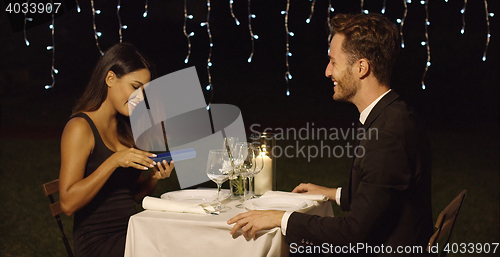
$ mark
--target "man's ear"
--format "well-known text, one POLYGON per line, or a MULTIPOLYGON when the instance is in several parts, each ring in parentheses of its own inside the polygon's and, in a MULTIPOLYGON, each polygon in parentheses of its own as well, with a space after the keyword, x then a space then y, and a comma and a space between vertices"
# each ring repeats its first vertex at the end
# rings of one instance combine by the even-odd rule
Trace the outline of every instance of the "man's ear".
POLYGON ((108 87, 112 87, 116 81, 117 78, 115 73, 114 72, 110 70, 107 74, 106 77, 105 81, 108 87))
POLYGON ((367 59, 363 58, 361 59, 359 59, 357 63, 357 67, 358 77, 360 78, 364 78, 369 75, 370 71, 370 65, 367 59))

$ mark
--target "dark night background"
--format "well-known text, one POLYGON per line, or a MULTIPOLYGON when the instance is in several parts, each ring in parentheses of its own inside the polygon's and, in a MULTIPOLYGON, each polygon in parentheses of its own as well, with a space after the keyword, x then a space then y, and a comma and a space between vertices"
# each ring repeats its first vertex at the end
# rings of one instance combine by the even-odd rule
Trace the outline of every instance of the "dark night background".
MULTIPOLYGON (((284 16, 279 13, 286 8, 286 1, 253 1, 251 6, 256 18, 252 20, 253 32, 261 37, 255 41, 255 53, 252 63, 246 62, 251 50, 246 1, 234 1, 234 11, 242 24, 237 27, 230 15, 228 1, 212 1, 210 25, 214 42, 211 71, 214 94, 213 102, 234 104, 241 109, 246 126, 258 123, 265 127, 305 126, 305 122, 315 122, 329 126, 357 120, 357 109, 351 104, 333 102, 331 81, 323 76, 327 61, 327 35, 326 24, 328 1, 317 1, 311 24, 305 22, 310 12, 310 0, 293 0, 290 8, 289 27, 296 35, 290 38, 290 70, 293 78, 290 82, 290 96, 286 97, 285 66, 285 37, 284 16)), ((425 79, 426 90, 422 90, 420 84, 426 61, 426 48, 419 43, 425 40, 425 8, 417 0, 408 5, 408 15, 403 29, 406 48, 402 50, 393 75, 392 87, 421 114, 430 126, 462 126, 469 123, 476 127, 492 126, 498 123, 498 67, 498 15, 490 18, 491 40, 485 62, 481 61, 486 40, 484 1, 470 1, 467 6, 465 34, 461 35, 463 1, 444 1, 429 2, 429 35, 432 63, 425 79)), ((50 72, 52 52, 45 49, 52 44, 50 30, 50 15, 34 16, 34 21, 27 23, 27 37, 31 46, 25 46, 22 29, 24 18, 22 14, 7 14, 4 10, 0 15, 0 81, 1 107, 0 126, 16 133, 29 127, 36 131, 60 132, 75 101, 82 93, 99 54, 93 35, 90 1, 81 1, 81 13, 76 13, 75 2, 65 1, 55 20, 55 66, 59 71, 54 89, 44 90, 45 85, 52 83, 50 72)), ((207 84, 206 60, 209 50, 206 29, 199 24, 206 20, 206 1, 188 1, 188 13, 195 17, 187 23, 188 33, 193 30, 191 58, 189 64, 184 64, 187 48, 187 41, 183 34, 183 0, 170 1, 150 1, 148 18, 143 18, 144 1, 122 1, 120 15, 127 29, 123 31, 123 41, 132 43, 153 61, 158 77, 189 66, 196 66, 202 87, 208 102, 211 94, 204 89, 207 84)), ((103 50, 118 42, 118 20, 116 14, 116 1, 96 1, 95 7, 103 12, 96 16, 97 30, 102 32, 99 42, 103 50)), ((360 9, 359 1, 331 1, 336 13, 358 13, 360 9)), ((393 21, 403 16, 403 1, 387 1, 386 16, 393 21)), ((365 1, 365 8, 372 12, 381 12, 382 1, 365 1)), ((498 1, 489 1, 489 11, 498 14, 498 1)))
MULTIPOLYGON (((425 7, 414 0, 408 6, 408 13, 403 30, 405 43, 393 73, 392 88, 417 111, 426 122, 433 146, 433 189, 434 219, 442 208, 464 188, 470 189, 470 204, 459 229, 462 236, 459 240, 477 239, 481 242, 498 242, 499 134, 499 0, 489 0, 490 24, 491 39, 486 61, 482 61, 487 35, 484 1, 467 1, 465 34, 461 35, 463 0, 430 0, 428 6, 431 65, 425 78, 426 89, 422 91, 421 82, 427 57, 426 47, 421 45, 425 38, 425 7), (491 215, 485 218, 482 214, 491 211, 491 215), (486 232, 477 238, 477 231, 486 232)), ((26 33, 31 46, 25 46, 23 29, 24 14, 8 14, 5 9, 10 0, 0 0, 0 158, 0 193, 2 199, 12 198, 11 205, 19 206, 26 214, 17 214, 8 208, 2 213, 0 227, 15 234, 9 242, 22 242, 13 246, 11 252, 21 252, 21 248, 28 249, 26 256, 40 248, 35 242, 45 238, 43 234, 36 239, 27 239, 22 230, 30 231, 39 224, 53 228, 56 237, 55 225, 47 221, 48 215, 31 215, 26 203, 28 198, 45 213, 46 199, 31 198, 32 193, 42 198, 40 184, 57 178, 59 167, 58 139, 76 101, 83 92, 99 54, 94 37, 90 0, 80 0, 81 12, 77 14, 75 1, 64 0, 55 21, 55 66, 59 71, 54 88, 46 90, 45 85, 52 83, 51 74, 52 51, 46 49, 52 42, 49 15, 27 15, 35 20, 28 22, 26 33), (41 176, 36 168, 39 163, 48 171, 41 176), (51 149, 36 149, 38 145, 50 145, 51 149), (26 188, 33 184, 33 192, 26 188)), ((261 124, 260 128, 302 128, 314 122, 314 128, 349 127, 360 116, 353 104, 332 101, 333 83, 323 75, 327 62, 327 28, 328 0, 317 0, 311 23, 305 23, 310 13, 310 0, 291 0, 289 15, 289 29, 296 35, 290 38, 290 71, 293 77, 289 84, 290 96, 286 96, 285 35, 284 17, 281 13, 286 7, 286 0, 251 0, 251 11, 257 16, 252 21, 252 30, 257 36, 253 61, 248 63, 251 47, 248 25, 247 0, 234 0, 234 11, 242 25, 237 26, 230 15, 229 0, 212 0, 210 22, 213 39, 211 76, 213 88, 213 103, 233 104, 240 108, 248 135, 251 124, 261 124)), ((145 1, 121 0, 121 22, 129 27, 123 31, 123 41, 132 43, 156 65, 156 75, 160 76, 195 65, 207 103, 211 93, 204 90, 208 82, 206 67, 209 46, 206 28, 199 25, 206 20, 207 11, 206 0, 187 0, 188 12, 195 17, 187 22, 187 31, 196 33, 191 39, 192 51, 189 64, 183 63, 187 53, 187 41, 183 33, 183 0, 150 0, 147 18, 142 17, 145 1)), ((103 33, 98 42, 103 50, 119 42, 116 0, 95 0, 95 7, 102 12, 96 16, 97 30, 103 33)), ((309 180, 338 160, 314 160, 325 164, 320 167, 300 160, 289 159, 280 163, 296 166, 297 174, 288 174, 286 169, 278 170, 290 184, 309 180), (311 165, 319 173, 303 173, 298 169, 311 165)), ((331 0, 335 13, 360 13, 360 0, 331 0)), ((384 14, 393 22, 403 17, 404 1, 389 0, 384 14)), ((366 0, 364 8, 373 13, 380 13, 384 0, 366 0)), ((0 250, 5 247, 0 239, 0 250)), ((53 244, 50 238, 45 245, 53 244)), ((316 178, 320 182, 327 180, 316 178)))

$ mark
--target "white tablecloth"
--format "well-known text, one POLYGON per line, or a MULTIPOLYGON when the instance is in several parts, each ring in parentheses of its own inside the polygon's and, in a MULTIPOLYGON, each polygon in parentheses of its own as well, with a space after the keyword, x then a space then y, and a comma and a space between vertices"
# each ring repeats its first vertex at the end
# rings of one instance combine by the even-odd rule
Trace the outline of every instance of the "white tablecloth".
MULTIPOLYGON (((264 257, 289 256, 289 249, 279 228, 259 232, 257 238, 247 241, 241 234, 241 230, 232 237, 229 232, 233 225, 227 225, 227 220, 247 210, 234 207, 239 201, 225 201, 226 205, 231 207, 230 211, 216 215, 206 215, 183 213, 176 213, 146 210, 131 217, 129 221, 125 250, 125 257, 164 257, 168 256, 177 257, 183 256, 246 257, 264 257)), ((334 216, 330 202, 324 202, 311 209, 307 213, 325 216, 334 216)))

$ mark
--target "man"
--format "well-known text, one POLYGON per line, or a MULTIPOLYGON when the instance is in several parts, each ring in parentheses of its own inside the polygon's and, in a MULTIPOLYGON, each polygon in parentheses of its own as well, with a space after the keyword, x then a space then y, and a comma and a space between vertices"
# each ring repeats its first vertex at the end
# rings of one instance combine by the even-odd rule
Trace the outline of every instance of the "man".
POLYGON ((341 14, 332 19, 332 36, 329 54, 330 61, 324 74, 334 82, 334 100, 351 102, 358 108, 364 131, 369 131, 359 142, 360 149, 364 149, 364 155, 354 158, 350 173, 349 186, 342 188, 328 188, 310 184, 302 184, 296 187, 293 192, 324 195, 337 202, 343 210, 349 211, 346 217, 322 217, 293 212, 269 211, 252 211, 238 215, 229 220, 228 224, 235 224, 231 231, 231 235, 241 228, 246 238, 254 237, 257 231, 281 226, 287 242, 310 245, 322 245, 326 243, 336 246, 356 245, 361 242, 365 247, 369 246, 378 248, 364 251, 371 254, 383 248, 384 253, 388 252, 389 246, 393 256, 412 256, 420 251, 413 246, 421 246, 420 252, 424 253, 433 230, 430 193, 430 151, 427 138, 413 111, 390 89, 390 76, 399 50, 398 29, 382 15, 371 14, 347 15, 341 14))

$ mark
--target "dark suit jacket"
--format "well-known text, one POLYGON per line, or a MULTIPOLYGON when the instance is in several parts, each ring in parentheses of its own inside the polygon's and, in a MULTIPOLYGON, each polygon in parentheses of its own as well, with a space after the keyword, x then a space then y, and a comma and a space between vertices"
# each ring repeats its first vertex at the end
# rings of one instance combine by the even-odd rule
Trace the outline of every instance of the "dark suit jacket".
POLYGON ((393 252, 392 256, 412 256, 412 254, 394 253, 398 246, 422 246, 424 253, 433 230, 432 225, 431 200, 431 162, 430 149, 425 131, 415 114, 399 97, 395 92, 391 91, 380 100, 371 111, 363 127, 358 130, 367 132, 359 137, 359 148, 351 168, 349 183, 348 187, 343 187, 341 195, 341 209, 349 212, 346 217, 322 217, 293 212, 289 219, 286 234, 286 242, 305 243, 312 245, 332 244, 337 246, 354 245, 361 243, 373 246, 390 246, 393 252))

